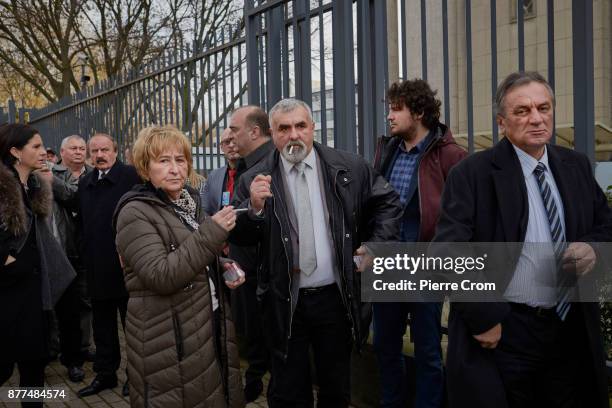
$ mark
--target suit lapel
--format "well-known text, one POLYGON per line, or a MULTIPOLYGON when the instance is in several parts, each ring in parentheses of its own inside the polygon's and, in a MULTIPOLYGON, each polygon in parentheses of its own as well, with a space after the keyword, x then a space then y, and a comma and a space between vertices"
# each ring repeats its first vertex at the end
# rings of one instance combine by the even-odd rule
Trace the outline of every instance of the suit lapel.
POLYGON ((577 230, 577 221, 575 215, 579 213, 577 207, 578 203, 576 199, 576 194, 575 190, 579 183, 575 162, 563 160, 554 146, 547 145, 549 164, 562 201, 565 223, 565 233, 567 242, 575 239, 577 230))
POLYGON ((502 222, 504 241, 509 242, 523 242, 526 232, 528 214, 527 201, 527 193, 523 174, 520 164, 511 144, 505 137, 494 148, 493 162, 494 168, 492 174, 494 186, 502 222))

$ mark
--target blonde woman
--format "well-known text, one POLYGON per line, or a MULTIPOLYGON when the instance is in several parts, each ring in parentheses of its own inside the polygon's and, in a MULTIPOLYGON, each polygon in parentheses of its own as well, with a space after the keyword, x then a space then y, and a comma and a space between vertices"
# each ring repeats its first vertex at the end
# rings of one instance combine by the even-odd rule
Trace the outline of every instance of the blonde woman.
MULTIPOLYGON (((136 407, 202 406, 219 407, 240 407, 244 405, 236 344, 222 278, 218 274, 218 256, 229 232, 235 225, 236 215, 230 206, 209 217, 205 217, 199 203, 199 192, 185 184, 192 172, 191 146, 182 133, 172 126, 146 128, 141 131, 133 147, 134 166, 146 184, 137 186, 123 197, 116 209, 115 218, 117 247, 123 262, 126 286, 130 296, 126 322, 126 336, 131 406, 136 407)), ((226 284, 231 288, 242 284, 244 277, 226 284)))

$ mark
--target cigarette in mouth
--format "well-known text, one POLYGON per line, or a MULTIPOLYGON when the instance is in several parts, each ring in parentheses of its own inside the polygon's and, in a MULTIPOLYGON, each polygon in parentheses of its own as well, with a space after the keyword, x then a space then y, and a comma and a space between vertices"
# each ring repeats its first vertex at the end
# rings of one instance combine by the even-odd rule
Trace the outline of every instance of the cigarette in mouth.
POLYGON ((292 155, 293 155, 293 151, 295 147, 295 145, 291 145, 293 146, 290 146, 289 150, 289 154, 292 155))

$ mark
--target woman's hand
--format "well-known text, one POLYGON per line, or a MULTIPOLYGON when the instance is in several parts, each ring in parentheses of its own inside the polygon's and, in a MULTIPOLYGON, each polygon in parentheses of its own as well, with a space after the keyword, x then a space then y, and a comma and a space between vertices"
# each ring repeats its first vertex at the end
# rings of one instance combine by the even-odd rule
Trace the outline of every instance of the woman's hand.
POLYGON ((52 172, 50 168, 46 163, 42 168, 35 171, 41 178, 42 179, 49 183, 52 183, 54 177, 52 172))
POLYGON ((233 261, 222 263, 222 267, 227 272, 223 274, 225 281, 226 286, 231 289, 235 289, 241 285, 245 282, 245 275, 241 268, 233 261), (237 278, 231 281, 226 278, 231 275, 237 276, 237 278))
POLYGON ((229 232, 235 227, 236 223, 236 215, 233 209, 233 206, 226 206, 211 217, 215 222, 225 230, 229 232))

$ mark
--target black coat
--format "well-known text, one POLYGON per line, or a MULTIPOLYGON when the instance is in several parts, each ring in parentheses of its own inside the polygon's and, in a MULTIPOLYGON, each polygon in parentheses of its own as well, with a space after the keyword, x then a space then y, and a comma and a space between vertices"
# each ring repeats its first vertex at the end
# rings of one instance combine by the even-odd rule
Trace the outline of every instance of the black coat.
MULTIPOLYGON (((521 165, 512 145, 506 138, 490 149, 473 155, 460 162, 449 174, 443 196, 441 212, 434 241, 444 242, 524 242, 528 218, 528 205, 527 192, 521 165)), ((502 322, 510 310, 510 305, 503 303, 453 303, 449 320, 449 340, 447 358, 449 400, 452 407, 507 407, 500 377, 489 351, 482 348, 472 336, 483 332, 502 322)), ((549 163, 564 206, 566 241, 607 242, 612 240, 612 217, 606 198, 594 178, 590 162, 586 156, 563 147, 547 145, 549 163)), ((593 362, 586 371, 580 401, 590 407, 608 407, 604 351, 601 337, 598 303, 575 303, 570 310, 578 319, 566 319, 577 322, 571 331, 579 334, 582 342, 567 353, 578 353, 578 358, 585 362, 593 362)), ((509 261, 508 265, 515 265, 518 258, 509 261)))
POLYGON ((124 282, 123 274, 115 244, 115 234, 112 227, 112 219, 115 208, 121 197, 135 185, 141 182, 134 167, 126 165, 117 161, 105 177, 98 181, 99 173, 97 169, 82 177, 79 182, 79 200, 83 231, 82 237, 83 253, 89 293, 92 299, 98 300, 128 297, 124 282))
POLYGON ((0 362, 11 362, 29 360, 39 360, 48 358, 47 349, 48 331, 47 316, 72 280, 75 274, 59 243, 52 235, 48 224, 53 200, 50 185, 33 175, 28 180, 28 193, 23 189, 15 171, 0 163, 0 326, 2 330, 0 337, 0 362), (13 262, 7 264, 9 256, 15 258, 13 262))
MULTIPOLYGON (((327 182, 324 187, 334 248, 340 274, 343 302, 351 321, 354 338, 358 345, 367 338, 370 319, 370 305, 361 302, 361 281, 354 269, 352 254, 363 242, 370 241, 384 242, 397 240, 399 236, 399 220, 402 210, 397 193, 378 173, 359 156, 314 143, 323 172, 322 179, 327 182)), ((250 184, 257 174, 271 174, 273 197, 266 200, 263 220, 254 220, 244 213, 238 217, 237 226, 229 237, 236 244, 260 245, 257 295, 262 307, 265 334, 274 353, 282 358, 286 358, 292 315, 291 287, 293 263, 293 252, 290 237, 290 226, 281 172, 282 168, 279 152, 274 150, 270 155, 242 175, 236 193, 236 201, 247 205, 250 184)))

